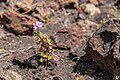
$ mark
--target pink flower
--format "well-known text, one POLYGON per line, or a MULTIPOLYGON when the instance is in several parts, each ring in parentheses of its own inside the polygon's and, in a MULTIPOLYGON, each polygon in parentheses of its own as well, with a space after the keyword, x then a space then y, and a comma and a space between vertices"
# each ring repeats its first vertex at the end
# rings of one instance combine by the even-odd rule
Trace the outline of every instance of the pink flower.
POLYGON ((43 23, 38 21, 36 21, 33 25, 35 26, 33 27, 35 30, 43 26, 43 23))

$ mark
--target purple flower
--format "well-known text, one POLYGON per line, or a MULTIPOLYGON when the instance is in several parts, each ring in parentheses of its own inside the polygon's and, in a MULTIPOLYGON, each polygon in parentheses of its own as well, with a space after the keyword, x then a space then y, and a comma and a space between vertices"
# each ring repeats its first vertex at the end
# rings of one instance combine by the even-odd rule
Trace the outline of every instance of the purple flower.
POLYGON ((34 26, 34 28, 35 30, 43 26, 43 23, 38 21, 37 21, 33 24, 34 26))

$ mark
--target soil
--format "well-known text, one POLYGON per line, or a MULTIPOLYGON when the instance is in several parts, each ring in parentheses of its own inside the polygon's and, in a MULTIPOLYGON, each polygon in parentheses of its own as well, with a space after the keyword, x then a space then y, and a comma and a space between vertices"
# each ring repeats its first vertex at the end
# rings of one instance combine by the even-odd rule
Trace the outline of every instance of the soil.
MULTIPOLYGON (((4 11, 10 11, 5 7, 10 7, 10 9, 12 9, 16 12, 22 15, 26 15, 30 17, 34 18, 34 23, 35 19, 43 22, 44 23, 44 27, 40 28, 40 31, 47 35, 53 42, 54 54, 53 53, 54 59, 56 64, 47 65, 44 63, 40 63, 39 60, 39 55, 38 46, 36 43, 36 38, 31 33, 33 30, 28 33, 22 33, 22 30, 23 32, 29 27, 32 25, 26 22, 28 26, 23 30, 24 28, 16 29, 15 25, 22 25, 22 20, 19 24, 19 22, 10 24, 10 25, 5 26, 7 22, 3 24, 1 19, 0 34, 0 74, 4 74, 2 72, 9 70, 13 71, 17 73, 17 74, 12 75, 19 75, 22 77, 22 80, 109 80, 113 80, 113 74, 110 73, 104 70, 101 70, 94 60, 87 55, 84 51, 85 44, 87 41, 91 36, 100 26, 98 26, 102 23, 100 22, 103 18, 106 20, 110 18, 117 17, 120 15, 116 13, 111 13, 111 10, 115 3, 116 6, 117 0, 92 0, 96 2, 94 2, 87 0, 79 0, 79 4, 83 4, 85 5, 90 3, 94 5, 99 9, 101 13, 95 13, 94 15, 90 15, 89 13, 84 12, 84 9, 78 9, 76 2, 77 0, 68 0, 68 2, 64 0, 50 0, 52 1, 46 0, 33 0, 34 4, 29 3, 30 7, 26 8, 22 7, 19 6, 19 8, 14 5, 16 4, 15 0, 2 0, 4 1, 0 1, 0 13, 4 11), (48 15, 49 19, 48 21, 44 19, 43 15, 48 12, 49 13, 48 15), (41 4, 46 6, 42 7, 40 7, 36 8, 36 3, 41 4), (53 7, 49 2, 53 1, 53 7), (82 76, 82 78, 78 79, 77 78, 78 76, 82 76), (43 7, 43 12, 42 14, 42 9, 43 7), (12 25, 12 28, 8 28, 11 27, 12 25), (20 32, 18 31, 21 30, 20 32)), ((0 76, 0 80, 10 80, 10 79, 5 78, 5 76, 0 76)), ((20 18, 16 18, 13 16, 11 16, 11 21, 14 21, 20 18)), ((11 78, 11 80, 17 80, 21 80, 19 77, 19 79, 11 78)), ((32 0, 24 0, 27 2, 32 1, 32 0)), ((119 8, 118 10, 117 8, 118 12, 119 13, 119 8)), ((1 14, 1 16, 3 15, 5 14, 1 14)), ((10 74, 7 75, 10 76, 10 74)))

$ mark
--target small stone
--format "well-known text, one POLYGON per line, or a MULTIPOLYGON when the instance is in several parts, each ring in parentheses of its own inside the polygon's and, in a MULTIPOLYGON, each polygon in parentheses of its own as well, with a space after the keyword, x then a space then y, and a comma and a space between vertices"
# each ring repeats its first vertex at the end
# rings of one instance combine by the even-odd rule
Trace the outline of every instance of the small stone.
POLYGON ((76 77, 75 80, 94 80, 94 78, 89 77, 91 76, 85 75, 80 75, 76 77))
POLYGON ((100 9, 96 7, 92 4, 86 4, 85 7, 84 12, 90 14, 91 16, 96 14, 100 14, 101 13, 100 9))
POLYGON ((53 77, 53 80, 62 80, 60 77, 56 76, 57 77, 53 77))
POLYGON ((85 15, 81 13, 78 15, 78 18, 83 19, 83 20, 86 19, 85 15))
POLYGON ((99 5, 99 4, 98 0, 89 0, 89 2, 95 5, 99 5))

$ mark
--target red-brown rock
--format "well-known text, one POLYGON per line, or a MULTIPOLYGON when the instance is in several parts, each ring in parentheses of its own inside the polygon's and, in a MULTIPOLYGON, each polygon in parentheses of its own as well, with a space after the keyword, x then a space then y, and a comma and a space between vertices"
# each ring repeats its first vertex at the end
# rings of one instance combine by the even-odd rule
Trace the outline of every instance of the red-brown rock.
POLYGON ((3 12, 3 13, 0 18, 1 23, 3 24, 8 31, 10 31, 15 34, 19 34, 24 35, 24 34, 31 35, 33 31, 33 24, 36 20, 36 19, 26 15, 23 15, 12 10, 8 11, 3 12))
POLYGON ((58 31, 51 36, 51 38, 52 38, 55 45, 54 46, 54 47, 64 49, 71 49, 78 45, 80 45, 81 34, 82 28, 81 28, 78 26, 74 24, 70 25, 69 27, 63 28, 63 29, 58 31))

